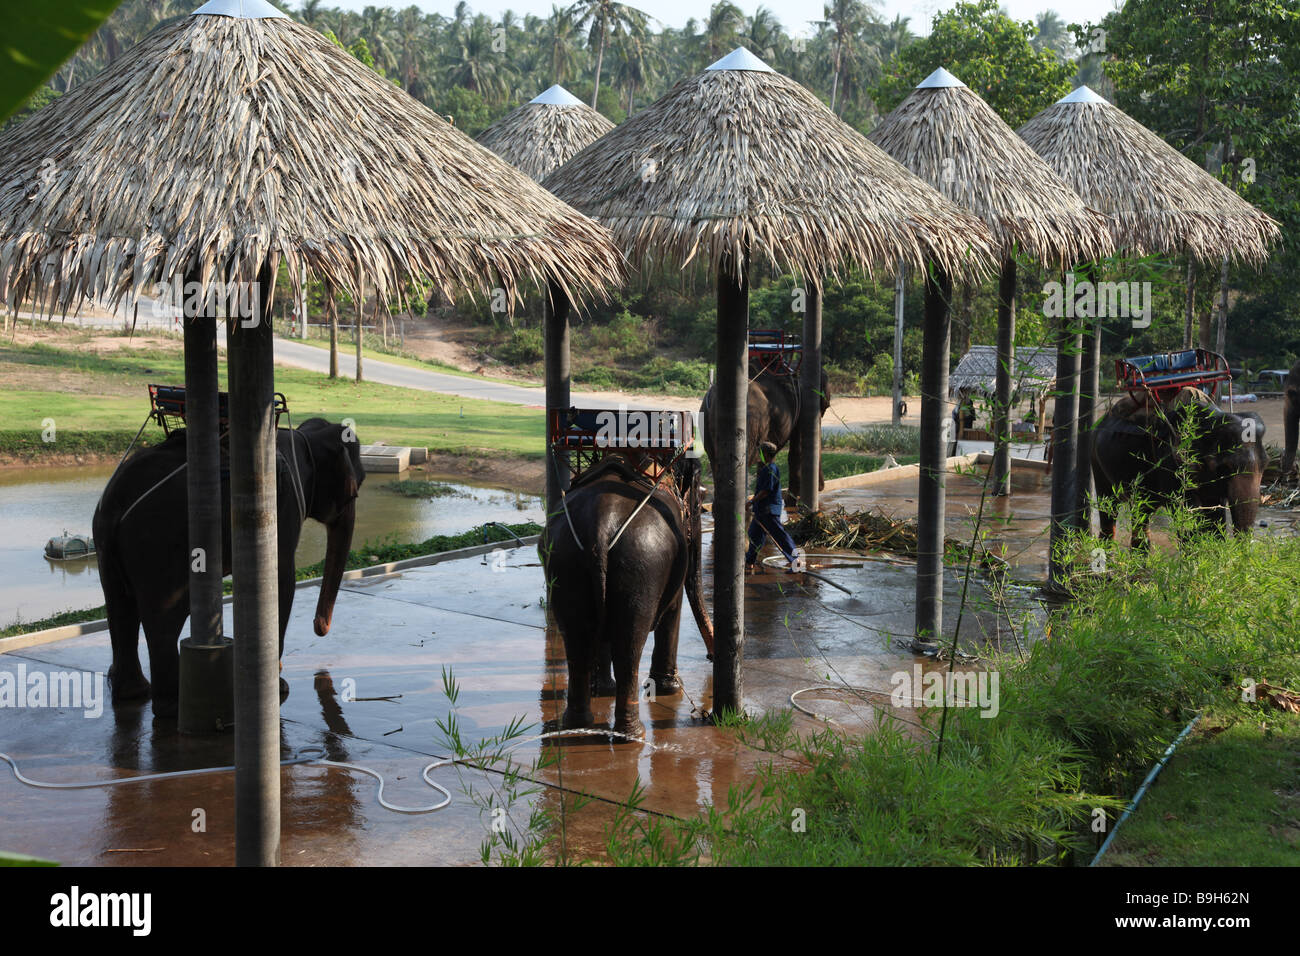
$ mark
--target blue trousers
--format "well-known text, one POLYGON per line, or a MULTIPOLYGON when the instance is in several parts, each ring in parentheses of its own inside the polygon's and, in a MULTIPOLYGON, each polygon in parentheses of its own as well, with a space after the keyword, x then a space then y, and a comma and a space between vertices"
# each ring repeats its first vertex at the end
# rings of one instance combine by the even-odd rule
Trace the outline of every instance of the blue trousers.
POLYGON ((782 524, 778 515, 767 513, 754 515, 748 529, 750 545, 745 558, 746 564, 752 564, 756 561, 758 552, 766 542, 768 534, 788 559, 792 558, 796 545, 782 524))

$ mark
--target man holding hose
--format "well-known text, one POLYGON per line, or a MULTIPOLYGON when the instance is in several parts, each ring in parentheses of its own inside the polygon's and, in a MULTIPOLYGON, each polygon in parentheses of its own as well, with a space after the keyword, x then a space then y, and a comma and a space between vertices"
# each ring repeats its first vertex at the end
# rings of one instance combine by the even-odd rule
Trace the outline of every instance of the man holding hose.
POLYGON ((745 558, 746 572, 752 572, 755 568, 758 553, 770 535, 788 561, 788 570, 792 572, 802 571, 804 567, 804 558, 783 525, 784 505, 779 469, 774 460, 778 450, 773 443, 764 441, 760 446, 760 464, 758 468, 755 493, 749 501, 752 512, 752 519, 748 531, 750 545, 745 558))

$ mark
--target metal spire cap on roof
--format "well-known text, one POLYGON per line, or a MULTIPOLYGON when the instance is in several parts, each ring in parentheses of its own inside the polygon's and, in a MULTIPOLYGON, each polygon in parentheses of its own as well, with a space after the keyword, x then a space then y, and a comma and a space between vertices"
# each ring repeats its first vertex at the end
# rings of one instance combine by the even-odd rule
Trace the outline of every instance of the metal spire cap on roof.
POLYGON ((581 101, 560 85, 556 84, 541 93, 528 102, 532 105, 577 106, 585 105, 581 101))
POLYGON ((1109 103, 1106 99, 1102 97, 1085 84, 1075 89, 1069 94, 1057 101, 1062 104, 1071 103, 1109 103))
POLYGON ((246 19, 289 18, 266 0, 210 0, 191 15, 212 15, 246 19))
POLYGON ((707 67, 706 71, 736 71, 775 72, 767 64, 744 47, 737 47, 736 49, 707 67))
POLYGON ((939 67, 917 85, 916 89, 945 88, 966 87, 966 84, 957 78, 943 67, 939 67))

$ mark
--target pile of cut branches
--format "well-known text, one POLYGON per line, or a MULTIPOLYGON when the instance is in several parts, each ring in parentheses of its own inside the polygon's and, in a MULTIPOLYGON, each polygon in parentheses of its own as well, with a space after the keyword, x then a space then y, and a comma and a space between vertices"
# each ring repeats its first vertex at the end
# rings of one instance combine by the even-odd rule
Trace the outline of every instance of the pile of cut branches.
MULTIPOLYGON (((883 551, 915 558, 918 550, 918 528, 915 519, 903 519, 887 515, 878 510, 848 512, 841 507, 835 510, 801 514, 788 523, 787 530, 798 545, 806 550, 823 548, 862 551, 883 551)), ((945 541, 945 561, 949 563, 964 563, 970 551, 970 544, 948 537, 945 541)), ((976 556, 976 564, 988 567, 1002 564, 997 558, 980 548, 976 556)))

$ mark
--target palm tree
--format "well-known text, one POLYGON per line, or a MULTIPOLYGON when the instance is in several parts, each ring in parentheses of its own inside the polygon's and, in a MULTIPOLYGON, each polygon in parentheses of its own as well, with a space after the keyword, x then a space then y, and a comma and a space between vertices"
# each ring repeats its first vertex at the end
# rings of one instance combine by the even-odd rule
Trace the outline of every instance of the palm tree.
POLYGON ((830 108, 835 111, 840 87, 846 74, 850 73, 848 66, 858 60, 861 45, 860 38, 874 20, 874 13, 868 9, 863 0, 832 0, 824 8, 824 16, 834 35, 834 46, 830 108))
POLYGON ((762 59, 771 61, 781 44, 783 31, 781 24, 771 9, 760 5, 748 23, 747 34, 747 46, 762 59))
POLYGON ((1066 22, 1054 11, 1048 10, 1038 14, 1035 20, 1036 33, 1030 41, 1035 50, 1052 52, 1064 60, 1073 52, 1074 42, 1067 29, 1066 22))
POLYGON ((901 51, 915 39, 909 28, 910 18, 897 14, 892 22, 881 27, 877 43, 882 61, 888 61, 898 56, 901 51))
POLYGON ((639 16, 643 22, 647 15, 638 9, 614 0, 579 0, 566 11, 575 16, 578 30, 590 27, 589 45, 595 45, 597 52, 591 108, 596 108, 606 42, 610 34, 626 33, 633 22, 633 18, 639 16))
POLYGON ((479 14, 455 33, 443 56, 444 79, 449 83, 479 94, 486 100, 499 103, 505 98, 509 85, 506 70, 502 68, 503 58, 493 50, 493 24, 485 15, 479 14))
POLYGON ((539 46, 541 51, 541 67, 544 73, 540 81, 544 88, 554 84, 563 84, 572 76, 576 76, 578 69, 577 55, 581 40, 578 27, 573 19, 571 10, 561 10, 553 5, 552 14, 544 28, 539 46))
POLYGON ((319 30, 322 24, 323 14, 321 7, 323 0, 303 0, 302 4, 296 15, 299 20, 305 24, 319 30))
POLYGON ((707 45, 710 58, 715 61, 737 46, 737 32, 745 27, 745 18, 743 12, 729 0, 719 0, 711 7, 704 31, 707 38, 707 45))
POLYGON ((413 95, 417 95, 417 87, 422 87, 421 70, 428 52, 433 45, 427 21, 418 7, 410 6, 397 15, 394 28, 394 44, 397 50, 399 73, 399 79, 404 89, 413 95))
POLYGON ((615 81, 621 84, 626 92, 626 111, 629 116, 633 113, 635 93, 657 78, 659 53, 652 44, 646 25, 643 19, 620 37, 617 44, 618 61, 615 71, 615 81))

